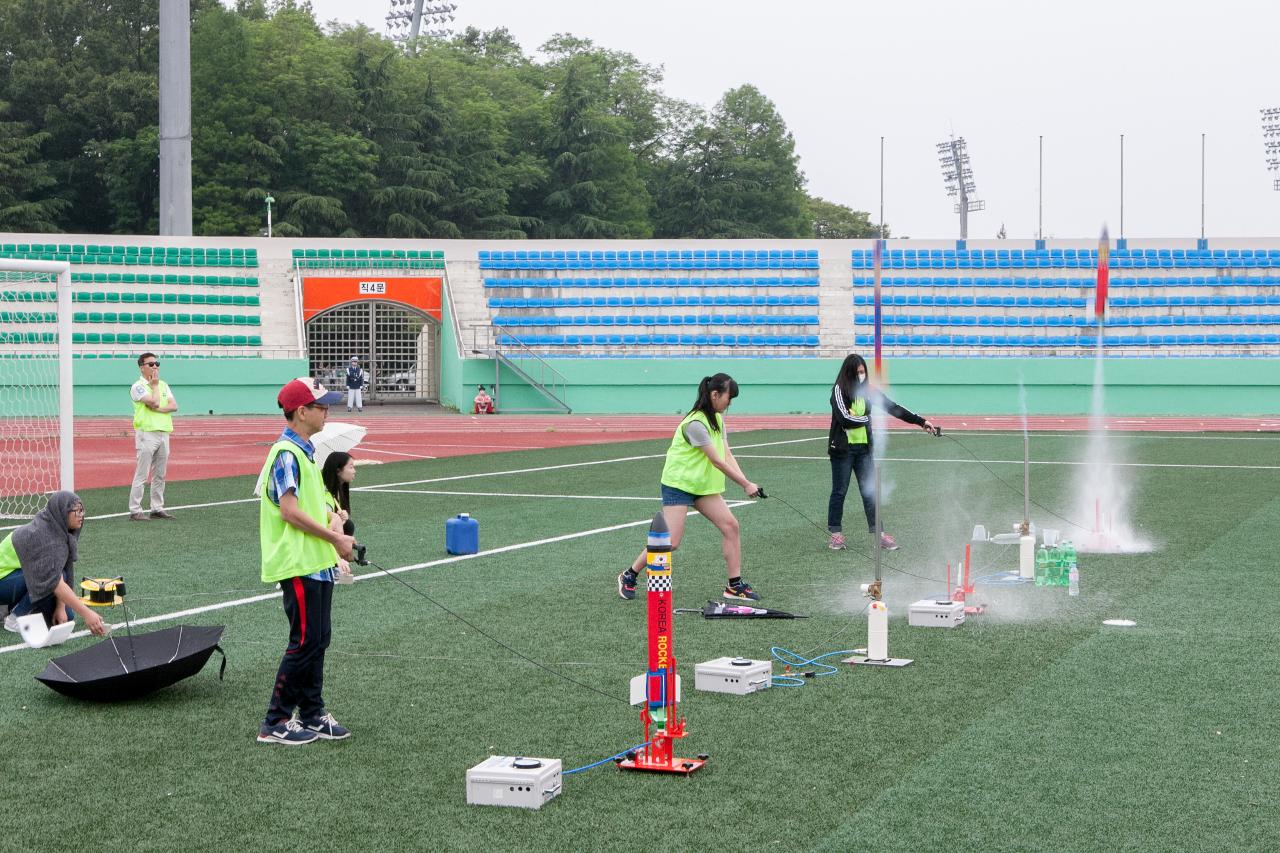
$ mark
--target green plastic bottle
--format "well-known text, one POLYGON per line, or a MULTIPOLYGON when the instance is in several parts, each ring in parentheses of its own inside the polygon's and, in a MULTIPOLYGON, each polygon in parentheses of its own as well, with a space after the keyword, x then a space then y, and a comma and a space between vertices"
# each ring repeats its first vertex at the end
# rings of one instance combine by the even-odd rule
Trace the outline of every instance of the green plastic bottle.
POLYGON ((1049 562, 1049 556, 1046 547, 1041 547, 1037 552, 1035 565, 1034 582, 1036 586, 1044 586, 1047 582, 1047 574, 1049 562))

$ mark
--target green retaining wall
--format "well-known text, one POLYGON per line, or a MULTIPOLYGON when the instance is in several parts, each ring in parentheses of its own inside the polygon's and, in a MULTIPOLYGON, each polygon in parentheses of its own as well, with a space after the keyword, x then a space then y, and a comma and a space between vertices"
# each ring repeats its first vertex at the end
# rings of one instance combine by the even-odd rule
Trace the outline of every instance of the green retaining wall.
MULTIPOLYGON (((733 376, 743 389, 732 410, 743 413, 827 413, 829 391, 840 363, 833 359, 734 358, 638 359, 554 359, 549 362, 566 377, 568 403, 576 413, 675 413, 689 410, 700 377, 723 370, 733 376)), ((1038 415, 1076 415, 1091 412, 1096 361, 1089 358, 937 358, 888 358, 885 363, 891 397, 917 412, 944 414, 1009 414, 1021 411, 1019 384, 1025 389, 1027 412, 1038 415)), ((1203 416, 1255 416, 1280 414, 1280 358, 1115 358, 1103 360, 1107 415, 1203 416)), ((459 409, 468 410, 477 384, 492 385, 495 363, 486 359, 459 360, 452 347, 443 349, 451 361, 440 396, 459 409)), ((544 406, 540 396, 504 369, 501 376, 500 409, 544 406)))
MULTIPOLYGON (((161 358, 161 376, 170 385, 179 404, 179 415, 277 414, 276 396, 280 387, 290 379, 308 375, 309 367, 306 359, 270 359, 239 357, 204 358, 167 356, 161 358)), ((109 415, 132 416, 128 388, 141 375, 134 358, 76 359, 73 368, 74 386, 74 411, 77 416, 109 415)), ((35 390, 26 387, 38 376, 46 377, 46 381, 57 382, 52 359, 0 358, 0 413, 20 412, 33 415, 51 415, 56 413, 56 394, 51 389, 35 390)))

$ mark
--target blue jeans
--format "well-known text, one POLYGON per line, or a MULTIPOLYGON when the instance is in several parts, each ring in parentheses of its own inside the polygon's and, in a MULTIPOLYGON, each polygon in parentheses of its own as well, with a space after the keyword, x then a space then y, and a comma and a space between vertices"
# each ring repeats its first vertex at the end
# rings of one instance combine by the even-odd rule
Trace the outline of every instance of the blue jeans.
POLYGON ((18 569, 0 579, 0 605, 8 606, 10 613, 16 616, 23 616, 31 612, 31 600, 27 590, 22 570, 18 569))
POLYGON ((831 456, 832 487, 828 510, 828 528, 830 532, 841 532, 844 504, 851 479, 855 473, 869 530, 874 533, 876 526, 874 487, 874 458, 869 448, 865 446, 852 446, 845 456, 831 456))

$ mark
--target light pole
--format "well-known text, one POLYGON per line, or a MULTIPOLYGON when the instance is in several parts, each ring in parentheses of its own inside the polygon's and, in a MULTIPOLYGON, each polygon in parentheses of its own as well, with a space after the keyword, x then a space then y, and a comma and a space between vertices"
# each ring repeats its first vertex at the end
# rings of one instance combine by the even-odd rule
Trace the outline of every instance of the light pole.
POLYGON ((275 200, 272 196, 268 195, 265 197, 267 224, 267 237, 272 238, 272 205, 275 200))
POLYGON ((392 9, 386 16, 387 27, 392 39, 402 42, 415 42, 420 35, 432 38, 447 38, 451 31, 442 25, 454 20, 454 13, 458 8, 455 2, 427 2, 427 0, 390 0, 392 9), (429 24, 436 24, 435 28, 423 30, 422 25, 424 21, 429 24))
POLYGON ((963 137, 953 137, 936 145, 948 196, 959 199, 954 206, 954 212, 958 213, 960 218, 960 239, 967 239, 968 225, 968 213, 986 209, 984 201, 970 198, 970 194, 976 190, 965 142, 963 137))
MULTIPOLYGON (((1264 143, 1264 155, 1268 171, 1280 171, 1280 108, 1265 108, 1260 110, 1264 143)), ((1280 179, 1273 180, 1273 188, 1280 192, 1280 179)))

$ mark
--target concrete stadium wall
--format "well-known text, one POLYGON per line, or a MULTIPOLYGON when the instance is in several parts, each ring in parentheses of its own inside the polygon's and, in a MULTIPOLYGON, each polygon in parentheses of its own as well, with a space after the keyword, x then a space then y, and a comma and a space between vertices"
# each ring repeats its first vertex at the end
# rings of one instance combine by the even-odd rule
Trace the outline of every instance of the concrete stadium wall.
MULTIPOLYGON (((551 362, 568 380, 568 403, 576 413, 674 413, 688 411, 701 376, 723 371, 733 376, 742 389, 732 411, 747 413, 827 413, 829 389, 841 362, 835 359, 704 359, 557 359, 551 362)), ((939 414, 1008 414, 1020 412, 1020 382, 1024 389, 1029 415, 1077 415, 1091 412, 1096 362, 1092 359, 1002 358, 887 358, 886 365, 890 396, 911 410, 939 414)), ((1106 415, 1224 416, 1270 415, 1280 413, 1280 359, 1106 359, 1103 363, 1106 415)), ((469 410, 476 384, 492 385, 495 375, 493 361, 474 359, 455 364, 449 389, 442 387, 441 397, 461 410, 469 410)), ((542 398, 504 369, 501 374, 501 409, 543 406, 542 398)))
MULTIPOLYGON (((280 387, 290 379, 307 375, 309 365, 304 359, 220 358, 161 357, 162 378, 169 383, 178 402, 180 415, 277 414, 276 395, 280 387)), ((140 376, 134 359, 113 359, 77 359, 73 366, 74 388, 74 412, 76 416, 133 416, 128 389, 140 376)), ((20 411, 25 415, 44 416, 57 414, 56 392, 49 388, 33 392, 28 384, 34 380, 29 359, 0 358, 0 417, 20 411)), ((54 374, 45 370, 42 375, 49 377, 54 374)))
MULTIPOLYGON (((444 251, 450 292, 441 331, 440 402, 467 411, 477 385, 495 382, 495 362, 471 353, 489 319, 476 256, 480 250, 555 248, 596 249, 772 248, 819 249, 823 260, 822 279, 838 295, 838 308, 823 329, 840 328, 852 340, 849 251, 868 248, 872 241, 763 240, 753 241, 563 241, 545 245, 529 241, 445 241, 223 238, 129 236, 4 234, 2 241, 255 248, 259 254, 264 345, 253 357, 184 358, 162 351, 165 378, 172 384, 185 412, 246 413, 275 411, 274 392, 287 378, 308 373, 307 360, 298 358, 297 305, 293 289, 292 250, 341 246, 444 251)), ((825 412, 827 391, 846 343, 824 334, 823 358, 558 358, 551 361, 567 378, 569 403, 576 412, 681 412, 689 406, 699 377, 722 369, 734 375, 744 388, 735 412, 825 412)), ((1019 409, 1019 380, 1025 384, 1028 411, 1037 414, 1081 414, 1090 409, 1094 364, 1090 358, 937 357, 892 357, 887 362, 892 395, 911 409, 950 414, 1016 413, 1019 409)), ((1280 357, 1250 358, 1108 358, 1105 363, 1109 415, 1267 415, 1280 413, 1280 357)), ((76 361, 77 414, 123 414, 129 411, 125 390, 137 374, 131 358, 76 361)), ((542 405, 541 398, 507 371, 498 372, 504 408, 530 408, 542 405)), ((1214 239, 1212 248, 1279 248, 1280 239, 1214 239)), ((1129 240, 1129 248, 1194 248, 1194 239, 1129 240)), ((954 240, 893 240, 889 248, 951 248, 954 240)), ((1032 247, 1030 241, 969 241, 971 249, 1032 247)), ((0 401, 18 400, 4 368, 0 368, 0 401)), ((1050 240, 1050 248, 1091 248, 1096 240, 1050 240)))

